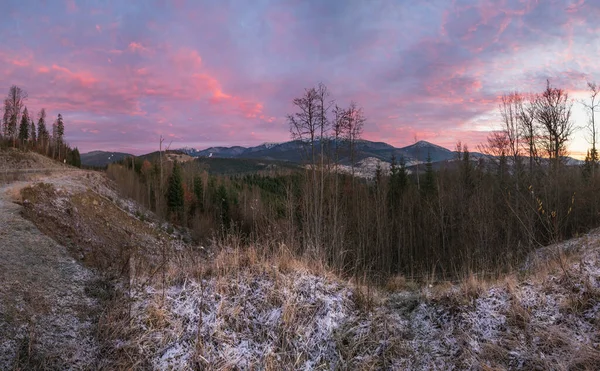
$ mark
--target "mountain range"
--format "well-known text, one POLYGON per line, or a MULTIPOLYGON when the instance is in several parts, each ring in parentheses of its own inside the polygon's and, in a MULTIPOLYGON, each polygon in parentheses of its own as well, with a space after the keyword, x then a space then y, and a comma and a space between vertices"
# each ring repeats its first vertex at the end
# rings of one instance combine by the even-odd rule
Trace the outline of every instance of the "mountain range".
MULTIPOLYGON (((357 163, 366 159, 375 160, 389 163, 394 156, 397 160, 403 159, 408 167, 425 162, 429 159, 435 164, 449 161, 457 158, 457 152, 425 141, 419 141, 409 146, 398 148, 383 142, 376 142, 365 140, 356 141, 354 159, 357 163)), ((302 163, 307 154, 308 149, 306 143, 297 140, 280 143, 265 143, 257 146, 247 147, 240 146, 224 147, 211 147, 201 150, 193 148, 182 148, 172 151, 186 154, 193 157, 202 158, 243 159, 282 161, 293 163, 302 163)), ((119 152, 92 151, 81 155, 82 165, 102 167, 132 155, 119 152)), ((349 165, 351 161, 350 151, 347 144, 338 146, 337 154, 339 163, 343 165, 349 165)), ((337 150, 335 143, 329 141, 327 150, 333 157, 337 150)), ((568 163, 572 165, 581 164, 579 160, 568 158, 568 163)), ((471 157, 475 159, 485 155, 475 152, 471 152, 471 157)), ((316 142, 316 151, 320 151, 320 143, 316 142)), ((140 157, 151 157, 149 153, 140 157)))
MULTIPOLYGON (((282 143, 265 143, 258 146, 250 147, 235 146, 231 147, 212 147, 202 150, 198 150, 191 148, 183 148, 178 150, 194 157, 239 158, 244 158, 287 161, 301 163, 309 150, 303 141, 290 141, 282 143)), ((456 152, 425 141, 420 141, 406 147, 398 148, 383 142, 376 142, 361 140, 355 143, 355 162, 370 158, 374 158, 386 162, 390 162, 393 155, 398 159, 403 158, 407 164, 422 162, 426 162, 429 156, 432 162, 445 161, 456 157, 456 152)), ((350 151, 347 145, 340 145, 337 152, 339 162, 343 164, 349 164, 351 160, 350 151)), ((336 154, 336 146, 334 142, 327 143, 329 153, 336 154)), ((320 143, 316 142, 317 151, 320 151, 320 143)))

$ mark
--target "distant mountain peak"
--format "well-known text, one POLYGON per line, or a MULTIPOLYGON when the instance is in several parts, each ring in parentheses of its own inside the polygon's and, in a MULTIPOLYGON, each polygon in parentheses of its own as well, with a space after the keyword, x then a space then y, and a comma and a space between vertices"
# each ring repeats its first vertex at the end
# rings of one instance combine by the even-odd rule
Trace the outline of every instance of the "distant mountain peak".
POLYGON ((443 148, 439 146, 424 140, 420 140, 415 143, 414 144, 415 147, 438 147, 443 148))
POLYGON ((450 150, 446 148, 432 143, 424 140, 420 140, 415 143, 404 148, 434 148, 434 149, 446 151, 451 152, 450 150))
POLYGON ((269 149, 274 147, 282 143, 276 142, 264 142, 266 143, 261 144, 265 147, 269 149))

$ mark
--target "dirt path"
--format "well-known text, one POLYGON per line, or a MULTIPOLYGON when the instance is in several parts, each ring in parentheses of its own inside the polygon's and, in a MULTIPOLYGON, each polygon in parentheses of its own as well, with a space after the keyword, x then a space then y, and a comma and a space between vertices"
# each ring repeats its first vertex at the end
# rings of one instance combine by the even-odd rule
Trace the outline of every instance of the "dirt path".
MULTIPOLYGON (((95 317, 100 309, 97 301, 86 294, 86 289, 96 278, 94 274, 71 257, 66 248, 39 231, 35 225, 21 216, 21 206, 13 202, 19 190, 33 182, 22 181, 0 186, 0 370, 17 368, 25 369, 39 368, 62 369, 93 369, 98 355, 98 345, 94 337, 95 317)), ((48 178, 56 177, 50 174, 48 178)))

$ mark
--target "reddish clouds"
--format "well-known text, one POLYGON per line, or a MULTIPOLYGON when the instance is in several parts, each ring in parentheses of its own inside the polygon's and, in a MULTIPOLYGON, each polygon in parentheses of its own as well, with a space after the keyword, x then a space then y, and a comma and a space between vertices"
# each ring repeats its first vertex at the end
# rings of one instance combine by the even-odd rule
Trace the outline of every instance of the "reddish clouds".
MULTIPOLYGON (((29 94, 28 107, 36 112, 44 106, 52 117, 62 112, 67 125, 67 139, 85 151, 96 149, 124 150, 139 153, 155 149, 159 134, 174 139, 173 146, 249 145, 290 139, 284 116, 292 110, 291 99, 319 81, 325 82, 340 105, 355 100, 362 106, 369 120, 364 137, 400 146, 412 143, 415 137, 452 148, 458 139, 474 148, 484 139, 497 118, 497 98, 504 92, 541 90, 549 77, 555 85, 575 91, 584 89, 586 80, 600 81, 600 71, 595 61, 600 53, 599 27, 600 5, 593 1, 573 0, 541 1, 529 0, 436 0, 424 2, 298 1, 227 2, 171 1, 135 1, 94 4, 82 1, 46 2, 9 0, 0 16, 0 77, 6 91, 11 84, 21 85, 29 94)), ((574 152, 585 152, 586 143, 578 138, 572 148, 574 152)), ((577 114, 580 126, 586 116, 577 114)))

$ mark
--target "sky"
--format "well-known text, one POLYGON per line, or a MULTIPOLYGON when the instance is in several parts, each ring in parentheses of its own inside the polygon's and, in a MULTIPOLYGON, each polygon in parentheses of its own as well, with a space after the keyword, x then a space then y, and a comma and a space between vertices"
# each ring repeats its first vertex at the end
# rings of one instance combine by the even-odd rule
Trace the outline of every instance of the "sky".
MULTIPOLYGON (((367 117, 363 138, 401 147, 423 139, 452 149, 458 139, 475 149, 499 123, 498 97, 511 91, 542 92, 548 78, 555 87, 567 89, 575 99, 584 99, 587 80, 600 82, 600 0, 457 0, 389 1, 367 0, 274 0, 238 1, 154 0, 132 1, 88 0, 3 0, 0 12, 0 89, 7 91, 14 83, 28 92, 27 106, 36 113, 44 106, 51 118, 60 113, 64 116, 67 142, 85 152, 98 149, 140 154, 158 149, 160 135, 171 148, 189 147, 202 148, 219 145, 256 145, 266 142, 282 142, 290 139, 286 115, 295 111, 291 100, 319 82, 326 84, 337 103, 343 107, 356 100, 367 117)), ((588 147, 583 130, 579 130, 570 145, 571 154, 579 157, 588 147)), ((584 126, 587 118, 576 102, 575 126, 584 126)))

